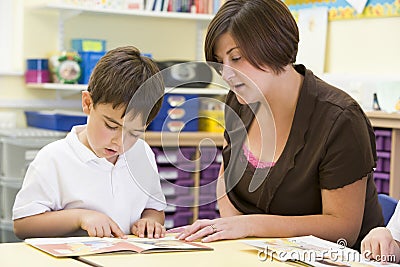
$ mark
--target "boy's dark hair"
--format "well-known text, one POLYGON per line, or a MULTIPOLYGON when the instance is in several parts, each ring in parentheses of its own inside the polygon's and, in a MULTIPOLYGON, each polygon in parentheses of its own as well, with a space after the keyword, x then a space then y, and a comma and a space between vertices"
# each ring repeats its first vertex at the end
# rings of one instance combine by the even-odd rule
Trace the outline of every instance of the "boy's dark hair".
POLYGON ((149 58, 141 55, 139 50, 133 46, 126 46, 113 49, 106 53, 97 63, 91 75, 88 86, 88 91, 90 92, 94 107, 98 104, 112 104, 113 109, 121 106, 125 107, 125 114, 131 113, 132 118, 139 114, 143 115, 143 124, 147 125, 155 118, 161 107, 165 88, 158 66, 149 58))
POLYGON ((205 41, 205 56, 207 61, 216 62, 214 51, 215 45, 219 37, 225 33, 230 33, 245 58, 255 67, 261 69, 263 65, 267 65, 277 74, 283 71, 284 67, 289 64, 295 62, 298 50, 299 34, 297 25, 292 15, 286 5, 280 0, 228 0, 219 10, 209 25, 205 41))

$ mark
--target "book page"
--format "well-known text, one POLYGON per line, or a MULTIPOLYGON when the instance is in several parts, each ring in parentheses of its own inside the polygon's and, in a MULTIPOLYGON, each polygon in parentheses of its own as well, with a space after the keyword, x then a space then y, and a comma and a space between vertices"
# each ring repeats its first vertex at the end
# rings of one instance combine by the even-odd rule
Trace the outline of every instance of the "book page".
POLYGON ((65 257, 80 256, 104 253, 119 252, 146 253, 158 252, 179 251, 212 250, 212 248, 199 244, 177 240, 172 236, 158 239, 138 238, 121 239, 115 238, 85 237, 48 238, 33 238, 24 240, 26 243, 56 257, 65 257))
POLYGON ((199 244, 187 242, 175 239, 175 237, 167 237, 165 238, 154 239, 140 238, 130 238, 125 241, 129 242, 129 243, 138 247, 137 252, 154 252, 173 251, 196 250, 212 250, 212 248, 199 244))
POLYGON ((264 240, 246 240, 242 242, 259 249, 258 257, 260 261, 272 261, 276 260, 286 262, 294 262, 300 264, 305 264, 318 267, 337 266, 381 266, 381 263, 367 260, 357 251, 347 247, 340 242, 335 243, 312 236, 300 236, 302 237, 284 238, 267 238, 264 240))

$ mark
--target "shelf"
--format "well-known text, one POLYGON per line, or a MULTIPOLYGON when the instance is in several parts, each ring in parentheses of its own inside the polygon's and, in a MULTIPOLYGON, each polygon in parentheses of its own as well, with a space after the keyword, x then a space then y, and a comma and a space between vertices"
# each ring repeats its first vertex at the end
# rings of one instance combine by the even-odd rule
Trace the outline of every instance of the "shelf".
POLYGON ((145 132, 144 137, 143 137, 149 145, 154 146, 207 146, 222 146, 224 138, 223 133, 203 132, 182 132, 178 133, 172 132, 150 132, 145 132))
POLYGON ((80 100, 66 100, 58 99, 54 100, 36 99, 0 99, 0 108, 7 108, 28 110, 35 109, 81 109, 82 105, 80 100))
POLYGON ((400 129, 400 113, 389 113, 381 111, 372 111, 370 112, 366 112, 367 117, 369 118, 373 127, 379 127, 396 129, 400 129))
POLYGON ((97 7, 91 7, 79 6, 64 4, 50 3, 43 6, 38 7, 41 9, 57 10, 61 12, 74 13, 88 13, 110 15, 118 15, 137 16, 158 18, 173 19, 195 20, 198 21, 210 21, 214 15, 210 14, 199 14, 172 12, 160 12, 141 10, 122 10, 105 8, 97 7))
MULTIPOLYGON (((56 90, 62 90, 75 92, 82 91, 87 89, 87 84, 72 84, 50 83, 27 83, 27 88, 41 89, 56 90)), ((224 95, 228 93, 229 89, 217 88, 166 88, 165 92, 175 94, 189 94, 210 95, 224 95)))
POLYGON ((229 91, 228 89, 218 88, 166 88, 166 93, 177 94, 189 94, 208 95, 226 95, 229 91))
POLYGON ((78 91, 82 91, 87 89, 87 85, 85 84, 70 84, 52 83, 30 83, 26 84, 27 88, 43 89, 58 90, 78 91))
POLYGON ((24 75, 23 71, 0 71, 0 76, 22 76, 24 75))

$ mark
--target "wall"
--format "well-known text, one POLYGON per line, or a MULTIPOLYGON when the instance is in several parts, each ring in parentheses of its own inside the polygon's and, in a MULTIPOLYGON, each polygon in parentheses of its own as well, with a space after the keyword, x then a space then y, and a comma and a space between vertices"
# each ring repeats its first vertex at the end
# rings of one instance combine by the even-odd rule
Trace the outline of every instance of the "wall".
MULTIPOLYGON (((326 78, 333 83, 341 87, 362 101, 365 108, 369 108, 369 97, 372 91, 378 90, 388 92, 390 91, 389 98, 396 99, 400 94, 399 78, 400 71, 398 47, 400 47, 400 36, 398 32, 400 25, 400 17, 390 18, 350 20, 329 22, 328 33, 325 71, 332 74, 326 78)), ((69 47, 70 38, 88 37, 93 38, 103 38, 108 40, 107 48, 110 49, 120 45, 133 44, 145 52, 152 53, 154 58, 158 60, 177 59, 194 60, 198 57, 196 47, 198 41, 196 21, 189 21, 147 18, 146 17, 112 16, 105 15, 99 16, 84 14, 65 21, 65 47, 69 47)), ((59 45, 58 32, 58 15, 56 11, 47 11, 37 10, 32 7, 46 1, 32 0, 24 2, 24 16, 22 37, 23 45, 21 49, 22 59, 38 57, 45 57, 50 53, 56 51, 59 45)), ((0 75, 0 110, 10 109, 19 111, 19 126, 25 125, 20 111, 30 107, 42 108, 47 104, 54 106, 75 107, 79 110, 79 94, 67 98, 61 97, 51 90, 25 88, 23 76, 0 75)))
POLYGON ((387 75, 391 74, 400 76, 400 66, 398 63, 400 60, 400 36, 399 32, 400 26, 400 17, 394 17, 392 18, 366 19, 348 20, 336 21, 329 23, 328 30, 327 50, 325 71, 329 73, 344 73, 383 74, 387 75))
POLYGON ((348 20, 336 21, 329 23, 328 30, 326 62, 325 67, 325 72, 330 74, 324 75, 325 79, 347 92, 360 102, 362 107, 366 110, 371 110, 373 99, 373 93, 376 92, 382 109, 389 112, 395 111, 394 107, 396 102, 400 96, 400 66, 398 63, 400 59, 399 46, 400 48, 400 36, 397 31, 400 27, 400 17, 393 17, 391 18, 367 19, 348 20))

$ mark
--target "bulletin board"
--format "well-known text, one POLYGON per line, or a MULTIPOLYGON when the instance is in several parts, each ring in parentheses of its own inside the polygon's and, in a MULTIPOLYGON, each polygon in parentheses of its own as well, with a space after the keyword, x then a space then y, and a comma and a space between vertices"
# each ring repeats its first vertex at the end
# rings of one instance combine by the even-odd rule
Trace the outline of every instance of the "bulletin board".
POLYGON ((316 7, 328 7, 328 17, 329 21, 346 19, 369 18, 373 18, 390 17, 400 16, 400 0, 368 0, 364 9, 362 13, 358 13, 354 7, 346 0, 284 0, 295 17, 297 18, 299 9, 302 9, 316 7))

